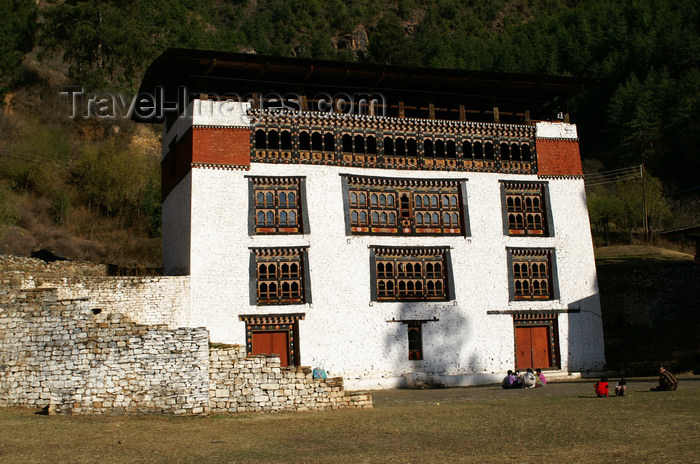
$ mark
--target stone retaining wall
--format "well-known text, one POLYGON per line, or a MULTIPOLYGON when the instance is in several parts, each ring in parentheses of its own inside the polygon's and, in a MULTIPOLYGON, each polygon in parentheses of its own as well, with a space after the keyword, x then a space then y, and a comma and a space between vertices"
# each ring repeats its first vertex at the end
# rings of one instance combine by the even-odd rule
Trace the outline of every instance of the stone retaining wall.
POLYGON ((165 326, 148 326, 136 324, 118 313, 94 315, 85 301, 59 299, 57 289, 18 290, 3 286, 0 290, 0 406, 48 407, 50 412, 91 414, 159 412, 177 414, 195 414, 207 412, 209 404, 208 353, 208 332, 202 328, 181 328, 169 331, 165 326))
POLYGON ((372 407, 371 395, 364 393, 345 393, 341 379, 313 380, 310 368, 280 367, 279 357, 257 356, 247 357, 243 346, 208 349, 209 335, 205 328, 172 328, 173 320, 154 318, 167 324, 147 325, 134 320, 132 316, 145 320, 147 314, 162 314, 148 305, 158 290, 169 285, 187 287, 187 278, 69 277, 51 281, 12 272, 0 273, 0 406, 46 407, 49 413, 66 414, 145 413, 194 414, 296 410, 317 410, 362 407, 372 407), (43 288, 53 283, 59 288, 43 288), (139 300, 138 292, 148 296, 139 300), (22 288, 29 282, 33 288, 22 288))
POLYGON ((160 276, 138 277, 122 276, 118 277, 73 275, 65 277, 30 274, 19 271, 3 271, 0 277, 3 281, 9 279, 13 287, 29 289, 42 288, 57 288, 59 299, 89 299, 90 308, 106 314, 118 313, 126 315, 135 323, 150 325, 166 324, 173 329, 183 324, 189 305, 189 276, 160 276))
POLYGON ((347 408, 372 408, 371 394, 361 392, 349 393, 344 391, 342 378, 323 379, 313 379, 311 367, 280 367, 280 360, 278 356, 246 356, 245 347, 235 346, 230 348, 210 350, 210 412, 215 413, 249 412, 292 410, 302 411, 347 408))

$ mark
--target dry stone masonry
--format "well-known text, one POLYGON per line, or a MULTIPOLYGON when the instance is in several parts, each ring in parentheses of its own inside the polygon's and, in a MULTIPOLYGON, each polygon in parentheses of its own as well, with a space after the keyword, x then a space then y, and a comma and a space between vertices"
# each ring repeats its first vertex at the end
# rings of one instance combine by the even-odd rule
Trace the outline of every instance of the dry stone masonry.
POLYGON ((31 276, 18 269, 8 270, 0 270, 0 406, 17 406, 47 409, 50 414, 96 414, 143 413, 192 414, 318 410, 372 406, 370 394, 344 392, 342 379, 314 380, 309 368, 282 368, 278 357, 246 357, 245 347, 209 348, 209 335, 207 329, 173 327, 174 316, 166 316, 178 308, 177 298, 163 302, 165 292, 175 296, 187 277, 78 277, 50 278, 31 276), (148 320, 164 321, 160 324, 145 324, 148 320), (161 302, 149 307, 149 301, 161 302), (46 287, 51 282, 59 287, 46 287))

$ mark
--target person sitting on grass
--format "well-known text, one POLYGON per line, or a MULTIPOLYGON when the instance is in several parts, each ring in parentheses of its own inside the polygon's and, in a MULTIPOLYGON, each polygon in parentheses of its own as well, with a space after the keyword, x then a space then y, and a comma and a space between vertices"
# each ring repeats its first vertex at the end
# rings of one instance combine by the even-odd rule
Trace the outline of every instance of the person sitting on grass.
POLYGON ((536 377, 532 369, 528 368, 525 374, 523 374, 522 382, 524 388, 534 388, 536 385, 536 377))
POLYGON ((600 380, 600 381, 594 384, 594 389, 596 394, 598 398, 608 397, 609 388, 608 379, 605 375, 600 380))
POLYGON ((626 385, 627 381, 623 378, 621 378, 617 383, 615 389, 615 395, 619 397, 625 396, 626 392, 626 385))
POLYGON ((651 391, 675 391, 678 385, 678 381, 674 375, 668 371, 662 366, 660 366, 659 371, 660 376, 659 379, 659 386, 651 388, 651 391))
POLYGON ((535 369, 536 375, 536 382, 535 387, 543 387, 547 384, 546 379, 540 368, 535 369))
POLYGON ((508 370, 507 375, 504 379, 502 383, 502 388, 506 389, 521 388, 522 385, 520 384, 518 379, 516 375, 510 370, 508 370))

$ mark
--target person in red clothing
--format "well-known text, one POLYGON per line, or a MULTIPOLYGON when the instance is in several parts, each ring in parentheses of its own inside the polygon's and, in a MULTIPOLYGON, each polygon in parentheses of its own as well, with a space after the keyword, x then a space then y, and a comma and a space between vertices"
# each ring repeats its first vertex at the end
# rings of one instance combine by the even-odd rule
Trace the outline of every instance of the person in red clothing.
POLYGON ((605 375, 600 380, 600 381, 594 384, 594 389, 596 394, 598 398, 608 397, 609 388, 608 379, 605 375))

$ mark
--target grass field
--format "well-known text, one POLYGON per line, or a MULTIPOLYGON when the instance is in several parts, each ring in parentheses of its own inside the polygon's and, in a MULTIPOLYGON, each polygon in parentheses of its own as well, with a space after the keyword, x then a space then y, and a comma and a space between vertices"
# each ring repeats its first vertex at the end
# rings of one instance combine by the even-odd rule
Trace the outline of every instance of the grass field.
POLYGON ((600 399, 594 398, 591 381, 549 384, 545 389, 525 390, 503 390, 496 386, 417 391, 413 390, 374 391, 375 408, 371 410, 347 410, 311 413, 293 413, 204 417, 126 416, 102 417, 79 417, 41 416, 25 409, 0 409, 0 463, 217 463, 240 462, 437 462, 630 463, 697 463, 700 446, 700 378, 685 375, 677 392, 648 392, 654 379, 635 379, 629 382, 629 397, 600 399))

